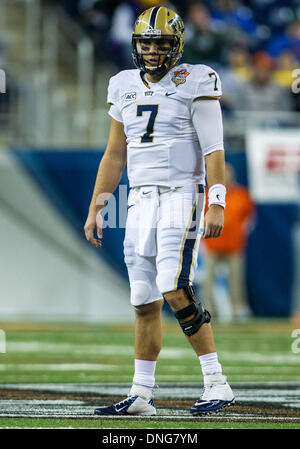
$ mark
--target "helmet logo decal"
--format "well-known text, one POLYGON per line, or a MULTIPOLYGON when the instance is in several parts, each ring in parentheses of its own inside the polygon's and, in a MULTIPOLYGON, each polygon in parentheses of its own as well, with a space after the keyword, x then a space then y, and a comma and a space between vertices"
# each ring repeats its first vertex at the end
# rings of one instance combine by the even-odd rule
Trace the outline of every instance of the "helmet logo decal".
POLYGON ((184 23, 182 19, 178 16, 175 17, 168 21, 168 24, 173 28, 174 32, 175 33, 180 32, 181 34, 184 30, 184 23))
POLYGON ((184 84, 186 81, 187 76, 191 73, 184 70, 179 70, 181 71, 176 71, 174 72, 172 77, 171 79, 175 84, 177 88, 179 84, 184 84))

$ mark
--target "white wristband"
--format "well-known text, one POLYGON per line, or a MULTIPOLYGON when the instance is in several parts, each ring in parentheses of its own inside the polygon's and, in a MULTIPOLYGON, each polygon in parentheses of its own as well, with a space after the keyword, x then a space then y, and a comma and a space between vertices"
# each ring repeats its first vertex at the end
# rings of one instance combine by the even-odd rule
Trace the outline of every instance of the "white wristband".
POLYGON ((209 208, 212 204, 216 204, 221 206, 225 209, 226 202, 225 201, 226 192, 226 188, 224 185, 220 184, 215 184, 209 188, 208 195, 208 202, 209 208))

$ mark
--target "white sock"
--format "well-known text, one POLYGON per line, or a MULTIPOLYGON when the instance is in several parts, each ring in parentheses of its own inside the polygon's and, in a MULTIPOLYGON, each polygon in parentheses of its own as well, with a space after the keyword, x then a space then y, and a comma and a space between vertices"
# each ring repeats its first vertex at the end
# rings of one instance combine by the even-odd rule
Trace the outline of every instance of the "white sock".
POLYGON ((221 365, 218 361, 218 356, 216 352, 212 353, 211 353, 200 356, 199 357, 200 362, 202 370, 203 376, 209 375, 211 374, 222 373, 222 367, 221 365))
POLYGON ((155 383, 155 375, 156 361, 151 361, 135 359, 135 371, 133 379, 133 383, 136 384, 144 386, 151 389, 154 387, 155 383))

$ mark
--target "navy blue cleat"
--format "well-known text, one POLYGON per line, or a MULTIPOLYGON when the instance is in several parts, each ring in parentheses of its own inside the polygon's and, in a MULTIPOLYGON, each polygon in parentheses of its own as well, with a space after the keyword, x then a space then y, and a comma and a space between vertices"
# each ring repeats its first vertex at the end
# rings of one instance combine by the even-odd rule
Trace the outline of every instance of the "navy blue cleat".
POLYGON ((200 415, 208 414, 219 411, 235 403, 235 398, 230 386, 228 385, 226 377, 221 374, 212 374, 204 377, 204 390, 201 399, 197 400, 190 410, 191 414, 195 416, 200 415))
POLYGON ((94 410, 94 414, 99 415, 113 415, 117 416, 130 415, 140 415, 145 416, 156 415, 156 409, 154 405, 154 400, 152 396, 152 390, 148 389, 147 393, 143 396, 142 393, 133 395, 133 391, 139 390, 139 387, 134 386, 131 390, 129 395, 126 399, 115 404, 110 406, 104 407, 100 407, 94 410))

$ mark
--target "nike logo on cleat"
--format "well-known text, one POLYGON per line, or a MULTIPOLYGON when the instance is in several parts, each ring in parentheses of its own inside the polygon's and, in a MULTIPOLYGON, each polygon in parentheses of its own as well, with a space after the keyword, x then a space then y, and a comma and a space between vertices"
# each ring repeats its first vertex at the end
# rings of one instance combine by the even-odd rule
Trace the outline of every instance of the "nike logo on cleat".
POLYGON ((121 407, 116 407, 116 410, 119 412, 123 410, 124 409, 128 408, 128 405, 128 404, 121 407))
POLYGON ((218 400, 214 400, 216 401, 204 401, 200 403, 201 406, 206 405, 210 406, 214 406, 218 404, 220 401, 218 400))

